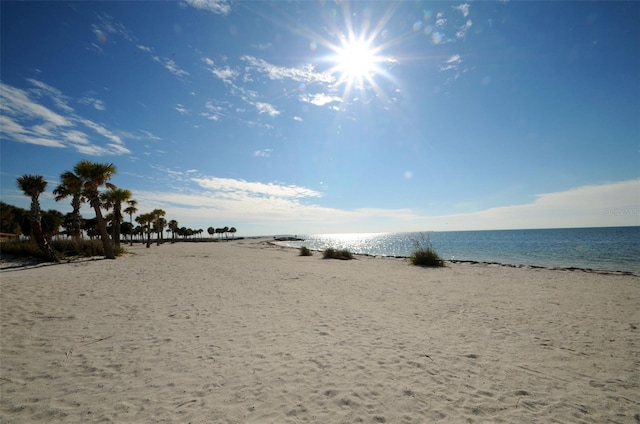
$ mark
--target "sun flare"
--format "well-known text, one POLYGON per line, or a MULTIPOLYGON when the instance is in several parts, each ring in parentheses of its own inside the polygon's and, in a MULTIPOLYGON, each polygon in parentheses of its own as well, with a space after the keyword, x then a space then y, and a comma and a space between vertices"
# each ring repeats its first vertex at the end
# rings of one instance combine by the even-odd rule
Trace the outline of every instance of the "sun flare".
POLYGON ((346 80, 356 80, 360 81, 364 78, 375 72, 377 59, 374 53, 368 44, 361 40, 346 42, 336 55, 337 66, 342 78, 346 80))

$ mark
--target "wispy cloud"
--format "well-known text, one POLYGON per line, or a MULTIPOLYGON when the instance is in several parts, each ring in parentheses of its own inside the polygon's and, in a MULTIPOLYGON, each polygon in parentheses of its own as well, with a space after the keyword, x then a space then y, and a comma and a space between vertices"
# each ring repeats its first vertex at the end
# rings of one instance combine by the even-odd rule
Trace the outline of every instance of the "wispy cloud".
POLYGON ((210 72, 217 78, 230 85, 233 84, 233 80, 238 77, 239 74, 238 71, 232 69, 228 66, 225 65, 224 67, 216 66, 215 62, 209 58, 205 57, 201 59, 207 66, 210 72))
POLYGON ((189 76, 189 72, 182 69, 176 64, 174 60, 166 58, 161 58, 157 56, 154 56, 153 59, 155 61, 162 64, 167 70, 179 78, 183 78, 189 76))
POLYGON ((201 116, 213 121, 219 121, 224 115, 227 109, 227 105, 223 103, 211 101, 207 101, 205 105, 206 111, 201 113, 201 116))
POLYGON ((181 104, 177 104, 175 108, 176 111, 183 115, 189 115, 189 112, 185 106, 181 104))
POLYGON ((135 46, 140 50, 144 51, 148 53, 152 53, 153 51, 150 47, 139 44, 135 46))
POLYGON ((266 149, 262 150, 258 150, 253 152, 253 156, 256 157, 270 157, 273 150, 271 149, 266 149))
POLYGON ((443 65, 440 68, 441 71, 454 70, 460 69, 459 68, 459 66, 462 62, 461 56, 458 54, 454 54, 444 61, 443 65))
POLYGON ((257 102, 254 104, 259 114, 266 114, 272 117, 278 116, 281 113, 272 105, 267 103, 261 102, 257 102))
MULTIPOLYGON (((182 79, 191 74, 183 69, 172 59, 158 56, 153 54, 153 48, 141 43, 136 36, 121 23, 116 21, 110 16, 106 14, 102 14, 98 16, 98 23, 92 24, 92 30, 96 36, 99 43, 104 47, 108 42, 109 36, 115 36, 123 39, 134 46, 135 48, 148 54, 152 60, 162 65, 163 67, 174 75, 182 79)), ((103 52, 103 47, 97 46, 100 52, 103 52)))
POLYGON ((271 48, 273 44, 269 43, 265 43, 263 44, 252 44, 252 48, 253 47, 259 50, 267 50, 271 48))
MULTIPOLYGON (((0 96, 3 100, 0 104, 3 112, 11 116, 18 116, 29 119, 33 119, 42 121, 47 125, 61 126, 61 127, 73 125, 67 118, 32 100, 26 92, 0 82, 0 87, 3 87, 0 91, 0 96)), ((60 104, 60 102, 54 100, 54 103, 60 104)))
POLYGON ((472 20, 469 19, 462 25, 456 33, 456 37, 459 39, 463 39, 466 37, 467 33, 472 26, 472 20))
POLYGON ((216 14, 224 15, 228 15, 231 11, 231 6, 229 1, 225 0, 186 0, 186 4, 193 7, 197 9, 204 10, 212 12, 216 14))
POLYGON ((341 102, 343 101, 342 97, 337 96, 333 96, 322 93, 316 94, 304 94, 299 96, 301 101, 313 104, 317 106, 324 106, 324 105, 336 102, 341 102))
POLYGON ((305 65, 301 67, 283 67, 272 64, 262 59, 257 58, 253 56, 245 55, 239 58, 247 63, 249 70, 253 69, 268 76, 269 79, 276 80, 282 80, 286 79, 298 82, 312 83, 315 82, 332 83, 336 80, 332 74, 325 72, 316 72, 312 64, 305 65))
POLYGON ((461 12, 465 18, 468 17, 469 14, 470 4, 466 3, 455 6, 452 6, 453 9, 461 12))
POLYGON ((197 183, 202 188, 235 198, 238 196, 261 197, 263 196, 281 198, 292 198, 296 199, 314 197, 322 197, 321 193, 311 189, 294 185, 287 185, 276 183, 251 182, 239 179, 210 177, 208 178, 193 178, 193 181, 197 183))
POLYGON ((95 97, 93 93, 88 93, 88 94, 78 100, 78 103, 91 106, 92 107, 97 110, 101 111, 105 111, 106 107, 104 101, 101 100, 95 97))
POLYGON ((0 107, 3 138, 17 142, 60 148, 72 148, 82 153, 95 155, 114 154, 126 154, 131 152, 124 146, 122 138, 102 125, 79 115, 68 104, 69 97, 64 95, 61 91, 42 82, 34 79, 26 80, 34 87, 29 90, 23 90, 0 82, 0 107), (107 142, 102 146, 90 141, 90 138, 82 128, 92 130, 107 142), (54 111, 41 103, 46 101, 50 102, 59 111, 54 111))

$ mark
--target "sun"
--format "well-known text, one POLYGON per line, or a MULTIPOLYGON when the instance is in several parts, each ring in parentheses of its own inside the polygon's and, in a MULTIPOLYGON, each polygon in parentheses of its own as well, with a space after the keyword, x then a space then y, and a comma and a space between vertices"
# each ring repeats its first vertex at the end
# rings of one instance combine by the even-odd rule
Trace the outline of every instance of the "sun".
POLYGON ((352 40, 344 43, 337 53, 335 58, 337 70, 340 74, 342 79, 348 82, 361 82, 366 78, 370 78, 376 70, 378 59, 373 50, 367 42, 362 40, 352 40))
POLYGON ((368 9, 352 13, 351 6, 359 2, 341 2, 344 21, 341 25, 340 19, 332 19, 324 28, 326 34, 320 34, 310 31, 305 35, 311 39, 310 45, 315 52, 319 44, 327 49, 327 54, 321 55, 316 59, 329 67, 322 66, 322 72, 331 79, 330 88, 333 92, 342 91, 343 105, 356 101, 368 103, 374 98, 386 103, 394 102, 387 89, 399 83, 390 70, 398 64, 398 60, 390 53, 401 41, 401 37, 390 37, 386 28, 395 11, 394 5, 386 10, 378 20, 368 9))
POLYGON ((375 85, 374 76, 382 71, 379 66, 380 62, 386 61, 384 57, 378 55, 380 49, 372 45, 372 38, 367 39, 363 38, 356 38, 353 33, 348 37, 342 37, 340 46, 333 46, 334 54, 329 60, 335 64, 329 72, 336 75, 338 79, 338 84, 344 84, 347 92, 353 89, 364 90, 366 85, 375 85))

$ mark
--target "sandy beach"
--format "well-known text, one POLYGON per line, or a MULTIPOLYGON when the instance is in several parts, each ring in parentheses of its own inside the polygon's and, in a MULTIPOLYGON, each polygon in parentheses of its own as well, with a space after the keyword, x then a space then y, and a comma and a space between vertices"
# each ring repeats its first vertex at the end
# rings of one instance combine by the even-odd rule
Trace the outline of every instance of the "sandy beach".
POLYGON ((416 268, 399 258, 359 257, 353 261, 323 260, 317 251, 312 257, 299 257, 296 250, 269 245, 264 239, 212 243, 184 243, 127 247, 130 253, 115 260, 94 260, 3 270, 0 274, 1 317, 0 422, 5 423, 160 423, 606 423, 640 423, 640 276, 456 263, 441 269, 416 268))

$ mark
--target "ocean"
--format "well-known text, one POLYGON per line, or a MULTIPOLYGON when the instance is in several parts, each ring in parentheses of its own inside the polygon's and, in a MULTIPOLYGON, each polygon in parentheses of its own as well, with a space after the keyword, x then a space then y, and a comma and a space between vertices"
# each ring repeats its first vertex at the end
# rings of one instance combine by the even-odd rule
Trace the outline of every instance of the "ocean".
POLYGON ((606 271, 614 271, 640 273, 640 226, 623 227, 515 230, 465 231, 394 233, 324 234, 300 236, 305 241, 291 241, 279 243, 288 246, 297 248, 304 246, 312 250, 323 250, 329 247, 349 250, 353 253, 380 256, 409 257, 416 247, 416 243, 430 243, 444 260, 472 261, 557 268, 577 268, 606 271))

